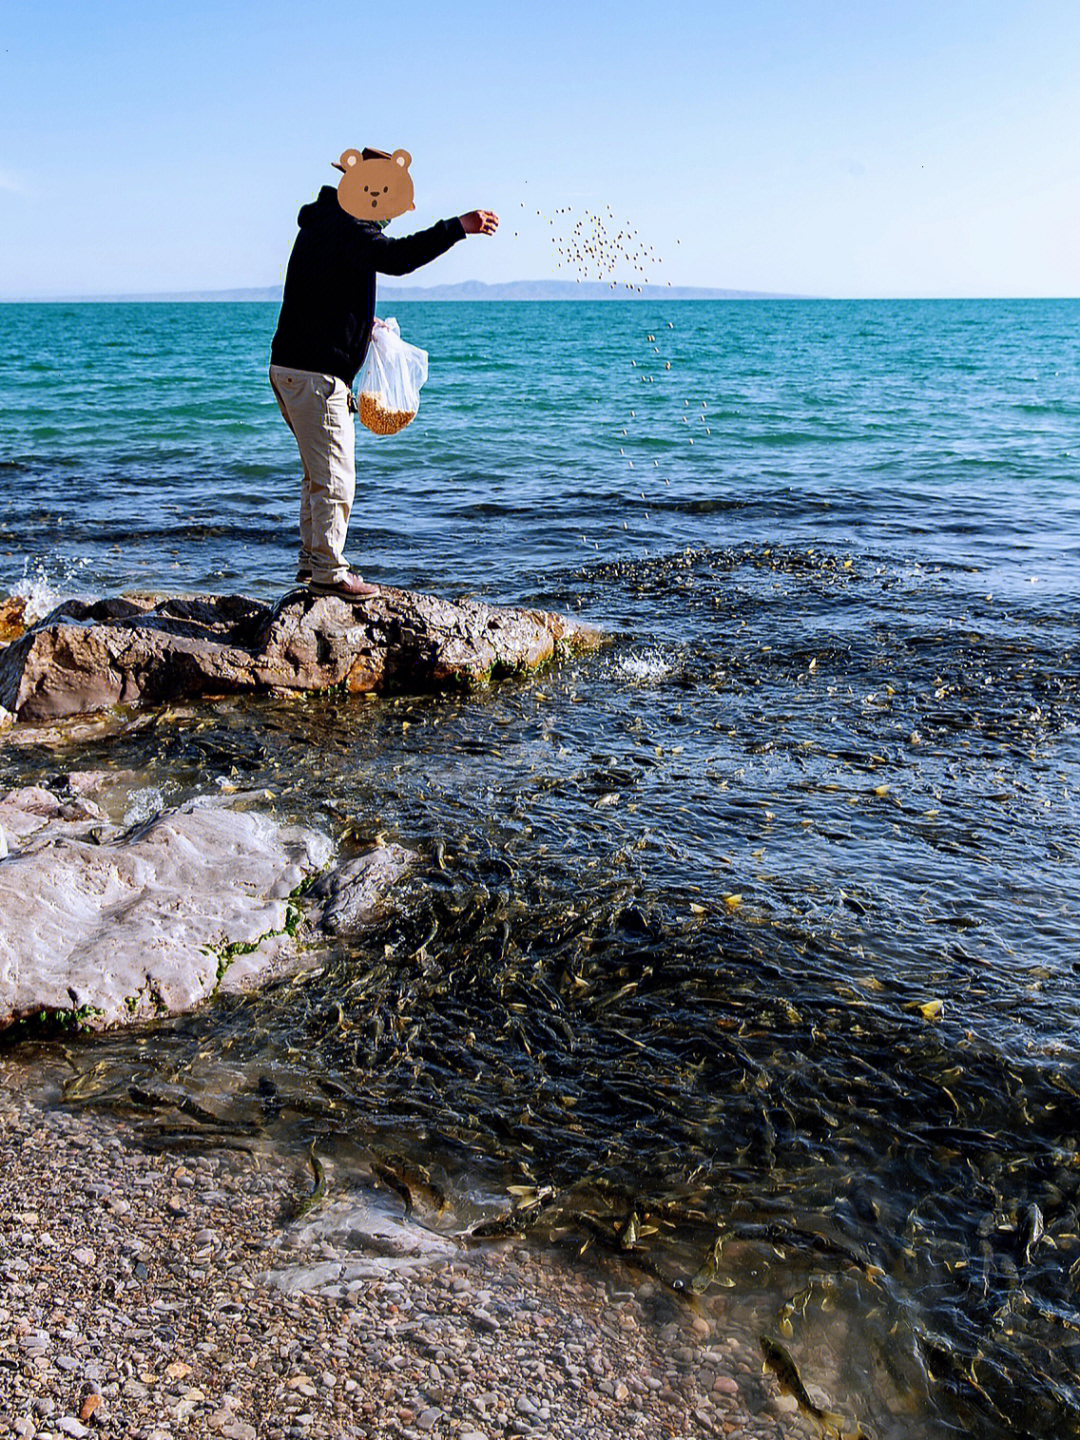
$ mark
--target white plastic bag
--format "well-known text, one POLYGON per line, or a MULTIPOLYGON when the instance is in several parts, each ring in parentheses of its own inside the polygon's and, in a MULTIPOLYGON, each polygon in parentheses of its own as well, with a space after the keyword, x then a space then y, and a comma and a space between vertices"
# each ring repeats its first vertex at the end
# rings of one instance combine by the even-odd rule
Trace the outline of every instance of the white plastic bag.
POLYGON ((397 321, 392 318, 375 324, 359 383, 359 415, 362 423, 376 435, 396 434, 414 419, 419 405, 421 387, 428 377, 428 353, 403 341, 397 321))

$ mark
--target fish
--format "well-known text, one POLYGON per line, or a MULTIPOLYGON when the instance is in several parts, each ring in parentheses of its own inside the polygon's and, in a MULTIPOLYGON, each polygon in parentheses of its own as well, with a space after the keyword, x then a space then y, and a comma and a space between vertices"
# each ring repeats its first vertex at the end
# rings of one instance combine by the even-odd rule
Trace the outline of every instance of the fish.
POLYGON ((404 1215, 406 1219, 411 1217, 413 1210, 413 1197, 410 1187, 404 1179, 388 1166, 376 1163, 371 1166, 372 1174, 397 1194, 404 1204, 404 1215))
POLYGON ((296 1207, 293 1218, 297 1220, 311 1211, 319 1205, 325 1197, 327 1189, 327 1181, 324 1167, 316 1152, 316 1142, 312 1142, 308 1157, 313 1176, 313 1186, 310 1194, 301 1201, 296 1207))
POLYGON ((1033 1201, 1025 1210, 1022 1216, 1018 1240, 1018 1247, 1022 1264, 1027 1265, 1031 1264, 1031 1253, 1044 1235, 1045 1227, 1043 1214, 1038 1204, 1033 1201))
POLYGON ((634 1248, 640 1236, 640 1219, 636 1207, 631 1211, 622 1228, 618 1233, 620 1248, 624 1250, 629 1250, 634 1248))
MULTIPOLYGON (((796 1363, 781 1342, 764 1333, 760 1338, 764 1359, 764 1369, 772 1372, 781 1390, 795 1399, 801 1412, 818 1426, 823 1436, 832 1432, 838 1440, 843 1440, 845 1422, 843 1417, 822 1409, 813 1402, 802 1381, 796 1363)), ((856 1436, 864 1435, 860 1427, 856 1427, 856 1436)))
POLYGON ((734 1282, 728 1276, 721 1277, 718 1272, 719 1262, 726 1236, 724 1232, 720 1232, 708 1252, 702 1265, 689 1282, 689 1288, 695 1294, 703 1294, 714 1282, 726 1288, 733 1288, 734 1282))

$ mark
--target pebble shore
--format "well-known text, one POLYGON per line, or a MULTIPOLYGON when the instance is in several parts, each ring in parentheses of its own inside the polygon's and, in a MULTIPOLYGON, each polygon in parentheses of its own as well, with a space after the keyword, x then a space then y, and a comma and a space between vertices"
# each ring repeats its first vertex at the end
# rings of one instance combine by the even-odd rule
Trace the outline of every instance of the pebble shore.
POLYGON ((136 1129, 109 1114, 64 1108, 26 1065, 0 1055, 0 1432, 27 1440, 98 1435, 148 1440, 217 1435, 229 1440, 402 1437, 406 1440, 493 1440, 497 1437, 743 1437, 766 1440, 809 1434, 790 1400, 764 1379, 752 1335, 739 1338, 698 1307, 611 1257, 588 1263, 517 1241, 462 1247, 410 1272, 349 1265, 350 1254, 323 1241, 305 1255, 283 1217, 311 1185, 301 1158, 233 1149, 178 1154, 145 1148, 136 1129), (339 1282, 307 1293, 266 1282, 275 1267, 298 1262, 339 1282))

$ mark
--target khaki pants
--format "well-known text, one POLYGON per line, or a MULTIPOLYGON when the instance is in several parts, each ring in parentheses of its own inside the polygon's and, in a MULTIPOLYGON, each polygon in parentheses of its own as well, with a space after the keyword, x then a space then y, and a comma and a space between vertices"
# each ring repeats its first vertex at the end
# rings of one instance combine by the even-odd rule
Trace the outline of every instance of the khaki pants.
POLYGON ((314 581, 334 584, 349 572, 343 556, 355 491, 355 423, 349 408, 349 389, 340 378, 272 364, 269 379, 281 412, 296 439, 304 470, 300 506, 300 570, 310 570, 314 581))

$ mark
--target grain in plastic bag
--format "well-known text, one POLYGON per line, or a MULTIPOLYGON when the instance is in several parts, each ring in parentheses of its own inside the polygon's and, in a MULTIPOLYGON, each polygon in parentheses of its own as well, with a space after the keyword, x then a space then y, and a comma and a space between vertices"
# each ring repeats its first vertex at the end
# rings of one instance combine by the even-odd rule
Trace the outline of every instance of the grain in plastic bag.
POLYGON ((359 415, 362 423, 376 435, 396 434, 414 419, 419 407, 420 389, 428 377, 428 354, 402 340, 397 319, 391 318, 375 324, 359 383, 359 415))

